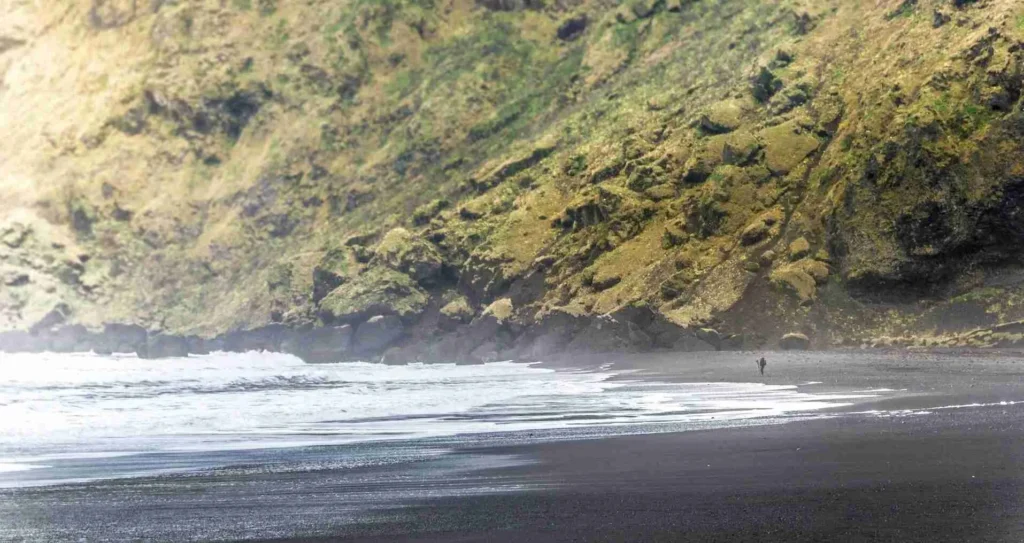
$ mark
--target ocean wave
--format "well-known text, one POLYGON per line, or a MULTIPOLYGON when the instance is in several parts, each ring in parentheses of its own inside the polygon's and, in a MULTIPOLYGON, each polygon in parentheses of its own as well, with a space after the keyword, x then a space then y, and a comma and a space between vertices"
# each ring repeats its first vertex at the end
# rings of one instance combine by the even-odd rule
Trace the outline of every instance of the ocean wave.
MULTIPOLYGON (((734 423, 741 420, 777 420, 846 405, 852 400, 886 394, 883 390, 818 394, 802 393, 797 386, 750 383, 681 383, 629 380, 629 374, 608 369, 560 371, 525 364, 499 363, 472 366, 446 365, 391 366, 363 363, 308 365, 286 355, 245 353, 156 361, 101 356, 65 358, 49 356, 5 366, 10 378, 0 390, 0 461, 12 464, 41 464, 11 460, 37 458, 64 452, 97 453, 181 454, 185 451, 226 451, 488 434, 494 432, 548 432, 628 425, 669 425, 678 430, 734 423)), ((56 461, 53 471, 81 460, 56 461)))

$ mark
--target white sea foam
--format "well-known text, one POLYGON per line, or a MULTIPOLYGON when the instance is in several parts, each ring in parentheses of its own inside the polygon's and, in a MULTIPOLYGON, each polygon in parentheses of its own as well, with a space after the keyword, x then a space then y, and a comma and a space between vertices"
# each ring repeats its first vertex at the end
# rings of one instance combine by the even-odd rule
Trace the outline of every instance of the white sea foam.
POLYGON ((902 417, 928 415, 933 414, 938 411, 944 411, 977 408, 985 408, 1009 406, 1024 404, 1024 400, 1017 401, 981 402, 975 403, 946 405, 914 409, 884 410, 871 410, 855 412, 851 414, 864 415, 868 415, 880 417, 902 417))
POLYGON ((0 463, 22 466, 53 462, 63 463, 141 453, 193 451, 230 451, 498 432, 570 429, 668 423, 704 428, 725 422, 786 417, 832 408, 881 394, 882 389, 843 394, 808 394, 790 386, 749 383, 669 383, 629 381, 606 366, 595 371, 564 371, 507 362, 473 366, 441 365, 388 366, 368 363, 309 365, 286 354, 216 353, 208 356, 145 361, 132 356, 65 355, 60 354, 4 355, 0 359, 0 463))
POLYGON ((0 473, 18 472, 27 471, 35 469, 47 468, 49 466, 34 464, 16 463, 0 462, 0 473))

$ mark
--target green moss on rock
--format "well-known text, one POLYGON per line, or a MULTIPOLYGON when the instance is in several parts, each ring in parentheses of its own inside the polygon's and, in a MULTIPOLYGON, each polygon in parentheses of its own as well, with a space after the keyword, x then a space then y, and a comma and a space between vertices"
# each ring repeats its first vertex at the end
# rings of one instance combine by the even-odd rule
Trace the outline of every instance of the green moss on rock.
POLYGON ((795 261, 805 257, 810 253, 810 244, 805 237, 800 237, 789 244, 789 256, 791 260, 795 261))
POLYGON ((764 144, 765 163, 774 175, 785 175, 791 171, 820 146, 820 142, 814 135, 810 134, 796 121, 791 121, 766 129, 760 134, 764 144))
POLYGON ((331 323, 351 323, 360 321, 375 315, 396 315, 404 319, 416 318, 426 306, 429 300, 427 293, 420 288, 412 278, 407 275, 388 268, 380 267, 371 267, 350 281, 340 286, 325 297, 319 304, 319 313, 324 320, 331 323))
POLYGON ((514 308, 513 304, 510 298, 501 298, 488 306, 483 313, 484 316, 492 316, 500 323, 505 321, 511 318, 513 314, 514 308))
POLYGON ((379 263, 406 274, 418 282, 428 285, 436 282, 441 272, 443 261, 435 247, 404 228, 395 228, 388 232, 374 251, 374 258, 379 263))
POLYGON ((442 307, 440 311, 442 315, 450 319, 463 323, 468 323, 473 317, 475 313, 468 301, 464 296, 459 296, 442 307))
POLYGON ((722 134, 734 131, 742 124, 742 119, 744 111, 743 103, 738 100, 726 100, 715 104, 708 109, 700 118, 700 125, 701 129, 710 134, 722 134))
POLYGON ((786 266, 773 271, 770 276, 771 283, 776 287, 795 296, 799 300, 801 304, 806 304, 812 302, 816 296, 816 283, 813 277, 804 271, 796 267, 786 266))

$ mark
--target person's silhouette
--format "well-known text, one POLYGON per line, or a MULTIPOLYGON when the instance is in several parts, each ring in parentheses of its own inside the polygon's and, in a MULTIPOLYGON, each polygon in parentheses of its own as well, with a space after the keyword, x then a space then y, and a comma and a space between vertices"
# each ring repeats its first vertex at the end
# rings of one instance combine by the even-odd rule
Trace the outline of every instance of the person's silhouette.
POLYGON ((764 371, 767 363, 764 357, 761 357, 760 359, 756 361, 760 371, 760 373, 763 377, 764 371))

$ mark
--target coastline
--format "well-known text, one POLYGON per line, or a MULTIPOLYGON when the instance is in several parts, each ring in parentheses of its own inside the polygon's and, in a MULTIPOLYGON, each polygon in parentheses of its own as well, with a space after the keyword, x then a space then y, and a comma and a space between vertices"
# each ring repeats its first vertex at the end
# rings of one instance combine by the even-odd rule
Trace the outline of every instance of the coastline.
POLYGON ((366 540, 453 541, 831 541, 1021 541, 1024 527, 1019 521, 1024 512, 1022 465, 1024 461, 1023 408, 988 408, 944 414, 933 418, 890 419, 852 417, 743 428, 610 438, 597 441, 555 443, 492 451, 521 454, 538 460, 535 464, 498 471, 525 481, 559 481, 554 490, 438 500, 390 512, 398 518, 349 526, 319 538, 299 538, 286 541, 366 540))
MULTIPOLYGON (((141 358, 152 359, 205 355, 214 352, 273 352, 293 355, 309 363, 373 361, 389 364, 403 364, 412 362, 474 364, 499 361, 541 362, 552 367, 579 365, 597 366, 612 361, 630 368, 627 360, 664 360, 696 353, 703 355, 732 352, 779 352, 882 353, 908 357, 941 356, 997 358, 1024 354, 1024 321, 1003 323, 986 328, 978 328, 939 339, 932 337, 877 338, 867 342, 846 341, 839 345, 826 344, 800 333, 788 333, 774 343, 740 334, 723 335, 711 328, 694 328, 670 322, 661 314, 646 307, 630 307, 607 315, 581 315, 553 312, 533 323, 516 323, 488 312, 472 321, 440 331, 422 323, 408 326, 392 315, 376 315, 361 323, 292 326, 278 323, 245 330, 237 330, 209 337, 150 330, 135 324, 109 323, 96 330, 70 323, 58 307, 29 330, 0 331, 0 353, 58 353, 135 354, 141 358)), ((734 374, 749 378, 745 370, 734 374)))
MULTIPOLYGON (((1024 359, 1012 356, 963 357, 953 354, 915 353, 911 355, 856 353, 768 353, 768 382, 840 390, 907 387, 886 396, 824 413, 824 418, 754 426, 588 438, 516 440, 487 437, 446 443, 444 454, 417 461, 335 469, 320 461, 342 458, 340 448, 281 450, 257 463, 185 474, 2 491, 8 517, 26 523, 45 510, 50 535, 88 529, 92 535, 118 539, 149 536, 171 540, 323 541, 334 540, 497 541, 636 540, 769 541, 871 540, 914 541, 1020 541, 1024 526, 1024 415, 1024 369, 1024 359), (277 471, 263 468, 276 464, 306 467, 277 471)), ((750 353, 716 353, 699 365, 650 355, 619 359, 617 369, 635 368, 623 379, 692 382, 714 370, 723 380, 758 381, 750 353)), ((400 454, 408 445, 378 445, 385 454, 400 454)))

